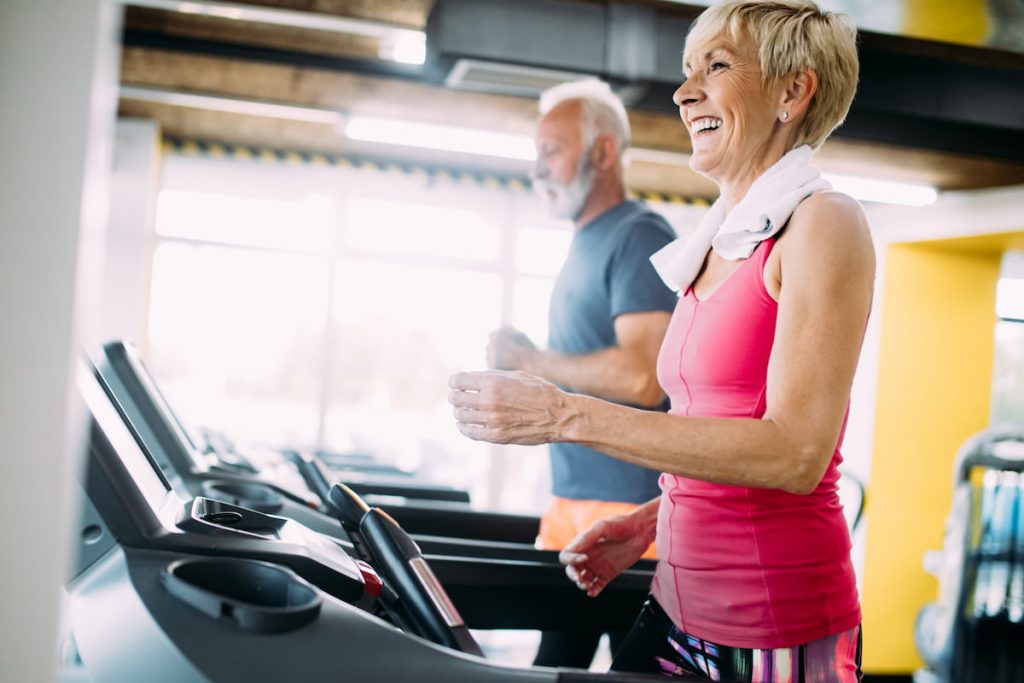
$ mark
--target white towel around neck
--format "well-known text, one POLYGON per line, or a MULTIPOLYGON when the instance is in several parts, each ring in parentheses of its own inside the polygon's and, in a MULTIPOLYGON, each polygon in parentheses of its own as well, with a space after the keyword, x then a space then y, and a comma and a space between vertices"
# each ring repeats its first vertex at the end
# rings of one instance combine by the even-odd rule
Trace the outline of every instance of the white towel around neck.
POLYGON ((691 235, 673 241, 651 256, 650 260, 660 276, 673 291, 684 293, 697 277, 711 248, 722 258, 733 260, 748 258, 760 242, 779 232, 802 200, 814 193, 831 189, 831 184, 822 178, 820 171, 808 162, 813 151, 808 145, 802 145, 791 150, 755 180, 741 201, 727 213, 722 197, 716 201, 691 235))

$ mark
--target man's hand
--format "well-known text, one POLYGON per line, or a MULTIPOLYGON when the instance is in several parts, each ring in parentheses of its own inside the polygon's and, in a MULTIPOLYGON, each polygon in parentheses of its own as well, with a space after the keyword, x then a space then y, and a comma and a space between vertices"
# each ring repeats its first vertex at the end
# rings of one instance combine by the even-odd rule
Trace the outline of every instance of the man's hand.
POLYGON ((656 526, 656 507, 643 506, 629 515, 617 516, 601 520, 579 535, 559 554, 559 561, 566 566, 566 575, 590 597, 596 597, 611 581, 641 558, 654 538, 656 526))
POLYGON ((537 348, 531 340, 523 333, 513 328, 505 327, 491 333, 487 349, 487 363, 490 368, 502 370, 525 370, 529 357, 537 352, 537 348))

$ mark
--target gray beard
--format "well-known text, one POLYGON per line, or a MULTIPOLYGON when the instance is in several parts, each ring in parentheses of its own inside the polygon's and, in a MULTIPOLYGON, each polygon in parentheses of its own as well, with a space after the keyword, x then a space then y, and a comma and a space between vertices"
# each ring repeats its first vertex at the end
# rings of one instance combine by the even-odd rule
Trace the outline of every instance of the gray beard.
POLYGON ((581 160, 580 167, 572 181, 563 185, 537 179, 533 179, 533 189, 539 195, 546 205, 551 215, 557 219, 568 220, 575 220, 581 213, 592 188, 594 174, 592 169, 586 167, 585 161, 581 160), (550 198, 549 191, 554 193, 554 198, 550 198))

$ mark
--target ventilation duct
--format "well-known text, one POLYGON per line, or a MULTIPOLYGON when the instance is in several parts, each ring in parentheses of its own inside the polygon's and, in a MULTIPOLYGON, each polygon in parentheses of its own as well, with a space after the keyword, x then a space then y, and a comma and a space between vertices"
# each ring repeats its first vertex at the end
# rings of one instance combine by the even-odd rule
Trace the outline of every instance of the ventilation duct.
MULTIPOLYGON (((450 87, 532 97, 555 83, 590 75, 607 81, 630 108, 675 114, 671 98, 681 79, 681 59, 685 38, 696 8, 611 1, 604 3, 562 0, 436 0, 427 21, 427 78, 450 87)), ((852 108, 837 136, 852 140, 924 148, 1022 163, 1024 156, 1024 56, 861 32, 859 37, 860 83, 852 108)))
POLYGON ((432 78, 451 87, 504 94, 535 96, 554 84, 590 75, 608 81, 631 105, 644 96, 648 83, 678 84, 681 76, 681 53, 689 21, 683 18, 659 13, 654 7, 614 2, 607 5, 559 0, 518 0, 512 3, 501 0, 436 0, 427 22, 427 65, 432 78))
POLYGON ((532 97, 543 91, 560 83, 578 79, 590 75, 582 72, 573 72, 463 58, 458 58, 444 79, 445 86, 457 89, 532 97))

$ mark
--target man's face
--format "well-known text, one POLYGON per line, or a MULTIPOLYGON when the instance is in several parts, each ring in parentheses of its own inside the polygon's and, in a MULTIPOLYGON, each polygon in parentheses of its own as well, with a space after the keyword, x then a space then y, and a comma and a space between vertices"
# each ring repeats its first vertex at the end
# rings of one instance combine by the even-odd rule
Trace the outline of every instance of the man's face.
POLYGON ((546 204, 555 218, 575 220, 582 212, 591 188, 593 173, 588 162, 588 155, 584 149, 581 122, 581 107, 579 102, 569 101, 558 105, 539 120, 535 139, 537 156, 532 178, 534 189, 546 204))

